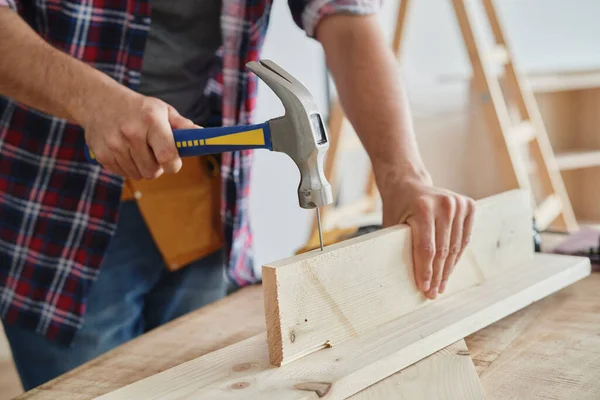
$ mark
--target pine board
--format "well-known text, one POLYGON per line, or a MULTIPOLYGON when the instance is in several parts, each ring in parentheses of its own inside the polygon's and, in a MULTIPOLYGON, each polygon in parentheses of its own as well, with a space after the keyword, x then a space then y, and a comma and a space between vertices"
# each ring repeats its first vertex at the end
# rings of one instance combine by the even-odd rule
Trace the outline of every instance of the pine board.
POLYGON ((429 400, 433 399, 446 400, 482 400, 486 398, 479 378, 464 340, 455 343, 363 390, 348 399, 353 400, 380 400, 385 399, 408 400, 429 400))
POLYGON ((473 357, 480 370, 480 375, 488 400, 600 400, 600 314, 600 300, 595 294, 600 287, 600 274, 594 272, 591 276, 527 308, 526 312, 519 312, 466 339, 473 357))
POLYGON ((105 400, 124 399, 181 399, 204 398, 235 399, 259 398, 264 399, 314 399, 320 397, 331 399, 344 399, 480 329, 590 274, 589 260, 576 257, 536 254, 532 260, 527 261, 507 274, 502 274, 481 284, 429 304, 380 327, 335 346, 311 354, 295 362, 279 367, 272 367, 269 362, 265 335, 261 334, 178 366, 101 397, 105 400))
MULTIPOLYGON (((265 311, 270 358, 272 365, 283 365, 331 345, 336 345, 391 321, 429 303, 415 285, 412 264, 412 249, 411 230, 407 225, 386 229, 329 246, 322 252, 318 250, 279 261, 263 267, 263 285, 265 293, 265 311)), ((533 256, 532 221, 529 191, 514 190, 477 201, 472 240, 452 274, 445 296, 469 288, 508 270, 533 256)))

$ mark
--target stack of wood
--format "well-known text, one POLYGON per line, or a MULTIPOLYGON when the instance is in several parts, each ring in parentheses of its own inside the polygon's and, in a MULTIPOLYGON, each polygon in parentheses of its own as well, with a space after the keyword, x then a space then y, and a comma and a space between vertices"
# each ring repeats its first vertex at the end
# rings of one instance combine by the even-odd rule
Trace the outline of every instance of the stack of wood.
POLYGON ((534 253, 532 244, 530 195, 525 191, 516 190, 485 199, 477 203, 473 238, 456 267, 446 293, 434 301, 426 299, 414 284, 411 233, 407 226, 388 228, 330 246, 323 251, 312 251, 263 267, 266 332, 183 364, 105 395, 101 399, 267 399, 349 398, 358 399, 404 398, 419 399, 436 388, 439 399, 483 399, 484 394, 464 341, 464 337, 590 274, 589 258, 534 253), (410 368, 426 369, 422 379, 405 379, 410 368))

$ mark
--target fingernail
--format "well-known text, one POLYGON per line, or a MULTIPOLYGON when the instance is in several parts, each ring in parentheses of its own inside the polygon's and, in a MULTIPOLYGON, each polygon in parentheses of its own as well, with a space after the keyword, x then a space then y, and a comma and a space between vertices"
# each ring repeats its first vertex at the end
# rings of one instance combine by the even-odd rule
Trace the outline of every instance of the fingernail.
POLYGON ((439 293, 442 294, 444 293, 446 289, 447 281, 442 281, 439 288, 439 293))
POLYGON ((155 179, 161 176, 164 172, 164 171, 162 167, 159 167, 159 168, 154 174, 151 178, 151 179, 155 179))
POLYGON ((437 297, 438 290, 437 288, 433 288, 430 293, 431 298, 434 299, 437 297))
POLYGON ((422 290, 425 292, 429 291, 430 287, 430 283, 431 283, 430 281, 427 281, 423 282, 422 286, 422 290))

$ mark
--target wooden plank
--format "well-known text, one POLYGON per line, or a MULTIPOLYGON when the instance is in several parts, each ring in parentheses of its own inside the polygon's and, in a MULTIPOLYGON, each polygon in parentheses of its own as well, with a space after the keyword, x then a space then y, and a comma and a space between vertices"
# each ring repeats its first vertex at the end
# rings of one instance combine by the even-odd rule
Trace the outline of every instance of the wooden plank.
POLYGON ((21 384, 20 379, 13 361, 9 358, 7 359, 0 359, 0 400, 6 400, 13 399, 17 396, 23 393, 23 389, 21 384))
POLYGON ((24 394, 20 399, 49 400, 89 400, 209 353, 253 336, 264 331, 263 302, 262 288, 258 285, 244 288, 229 296, 157 328, 88 362, 83 365, 24 394))
MULTIPOLYGON (((264 331, 263 300, 262 289, 258 284, 245 288, 226 298, 160 327, 32 391, 19 398, 35 400, 89 400, 205 354, 210 348, 214 350, 264 331)), ((529 326, 534 327, 538 320, 546 320, 542 326, 548 332, 553 332, 552 349, 570 363, 582 360, 580 351, 574 351, 572 336, 586 342, 599 341, 600 312, 598 308, 600 301, 600 274, 593 274, 541 301, 535 303, 518 312, 468 336, 465 340, 480 376, 484 376, 484 391, 495 390, 510 394, 509 387, 502 369, 488 372, 495 361, 501 358, 504 351, 512 352, 512 342, 520 347, 520 358, 536 357, 538 343, 545 344, 546 335, 530 335, 529 326), (561 324, 562 317, 554 318, 555 310, 568 315, 568 324, 561 324), (526 343, 515 341, 522 335, 527 338, 526 343)), ((590 359, 595 353, 586 353, 581 364, 588 367, 574 371, 575 376, 569 376, 574 385, 551 385, 555 392, 555 399, 566 399, 587 398, 579 395, 583 389, 588 391, 587 399, 600 399, 599 379, 600 371, 600 358, 590 359)), ((522 376, 523 384, 528 386, 533 400, 546 400, 536 394, 546 395, 548 380, 559 382, 564 374, 562 363, 558 363, 551 357, 547 357, 522 376)), ((492 393, 487 400, 501 399, 492 393)), ((512 362, 519 362, 519 358, 511 358, 512 362)), ((592 345, 600 349, 600 342, 592 345)))
POLYGON ((485 399, 484 391, 464 340, 461 340, 369 387, 350 397, 350 400, 375 400, 388 399, 411 400, 429 400, 433 399, 454 400, 480 400, 485 399))
POLYGON ((546 306, 546 298, 529 306, 525 309, 519 311, 493 324, 492 327, 488 327, 473 334, 465 338, 474 364, 477 371, 480 376, 486 373, 490 367, 503 353, 531 324, 536 323, 537 319, 543 317, 543 312, 546 306))
POLYGON ((600 400, 600 346, 600 304, 598 290, 600 283, 600 274, 593 273, 589 277, 568 287, 520 312, 513 315, 470 336, 466 340, 474 360, 480 370, 480 375, 488 400, 564 400, 568 399, 587 400, 600 400))
MULTIPOLYGON (((265 292, 265 312, 271 361, 275 366, 288 363, 327 346, 334 345, 386 323, 429 303, 415 285, 412 264, 412 249, 411 230, 407 225, 387 229, 330 246, 324 251, 314 251, 263 266, 263 285, 265 292)), ((456 267, 446 293, 454 293, 477 284, 532 257, 531 211, 529 191, 514 190, 478 201, 471 243, 456 267)))
POLYGON ((265 335, 259 335, 181 365, 101 397, 105 400, 126 399, 164 400, 201 398, 238 399, 315 399, 322 396, 331 399, 343 399, 426 357, 460 339, 590 274, 589 260, 584 258, 542 254, 536 254, 533 258, 512 271, 451 296, 439 299, 422 308, 369 332, 281 367, 270 366, 265 335))

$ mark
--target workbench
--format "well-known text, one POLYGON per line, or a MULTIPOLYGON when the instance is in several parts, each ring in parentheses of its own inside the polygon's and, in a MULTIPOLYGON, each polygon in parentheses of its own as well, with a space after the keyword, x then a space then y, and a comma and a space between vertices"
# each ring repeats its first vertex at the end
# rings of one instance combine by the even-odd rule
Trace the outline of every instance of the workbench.
MULTIPOLYGON (((600 396, 600 272, 589 277, 502 320, 466 338, 467 344, 488 398, 506 400, 515 399, 598 400, 600 396)), ((242 289, 226 298, 180 318, 119 347, 48 383, 23 395, 24 399, 90 399, 239 341, 264 331, 263 297, 260 285, 242 289)))

